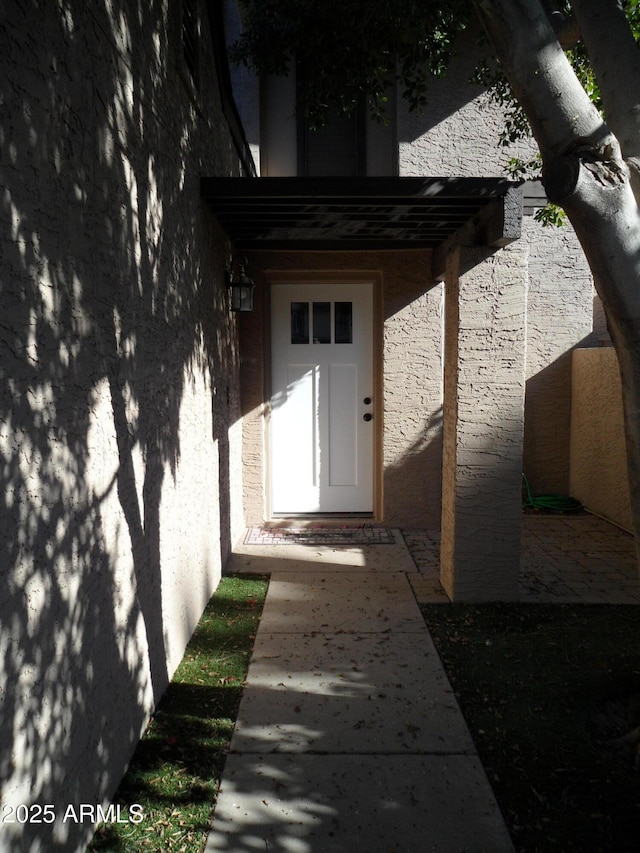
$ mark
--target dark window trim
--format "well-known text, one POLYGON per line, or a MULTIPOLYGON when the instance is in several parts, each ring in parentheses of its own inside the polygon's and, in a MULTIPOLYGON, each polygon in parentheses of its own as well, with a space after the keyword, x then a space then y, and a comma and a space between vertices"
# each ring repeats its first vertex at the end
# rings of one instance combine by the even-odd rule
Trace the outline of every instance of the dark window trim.
MULTIPOLYGON (((314 131, 309 129, 305 121, 298 113, 298 105, 300 101, 300 93, 304 84, 304 71, 301 63, 298 63, 296 69, 296 113, 297 157, 297 177, 309 177, 308 150, 309 152, 308 138, 314 131)), ((364 98, 360 97, 350 119, 356 123, 356 137, 357 141, 356 160, 356 174, 349 177, 367 177, 367 137, 366 133, 367 119, 367 110, 364 98)))
POLYGON ((172 17, 172 46, 177 72, 186 92, 187 96, 197 111, 201 114, 200 93, 201 49, 202 45, 201 32, 202 13, 201 0, 173 0, 170 8, 172 17), (190 45, 185 44, 187 33, 185 17, 185 7, 188 3, 191 11, 195 15, 193 27, 189 37, 190 45))
POLYGON ((180 27, 182 62, 196 91, 200 89, 200 58, 201 38, 200 34, 201 26, 199 4, 198 0, 181 0, 180 17, 180 27))
POLYGON ((237 154, 247 177, 257 177, 255 165, 246 137, 244 129, 233 95, 224 28, 223 0, 207 0, 208 16, 214 53, 215 67, 223 113, 227 122, 237 154))

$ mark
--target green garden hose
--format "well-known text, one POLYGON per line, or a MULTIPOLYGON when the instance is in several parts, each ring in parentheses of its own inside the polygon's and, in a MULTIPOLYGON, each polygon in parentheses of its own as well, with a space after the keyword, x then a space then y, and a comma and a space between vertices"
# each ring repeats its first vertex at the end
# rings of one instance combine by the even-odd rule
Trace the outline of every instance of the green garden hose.
POLYGON ((531 490, 527 479, 524 472, 522 476, 524 481, 527 494, 525 505, 527 507, 555 512, 573 512, 583 509, 582 504, 574 498, 550 494, 532 496, 531 490))

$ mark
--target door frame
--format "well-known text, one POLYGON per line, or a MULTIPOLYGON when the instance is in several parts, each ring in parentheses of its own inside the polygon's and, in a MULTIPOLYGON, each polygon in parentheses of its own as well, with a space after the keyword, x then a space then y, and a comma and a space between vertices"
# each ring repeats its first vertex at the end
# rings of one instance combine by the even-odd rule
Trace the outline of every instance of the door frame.
POLYGON ((365 517, 375 521, 383 521, 383 412, 383 313, 382 309, 383 287, 383 276, 378 270, 320 270, 298 269, 282 271, 273 270, 265 271, 265 280, 268 286, 265 303, 269 306, 265 313, 265 328, 266 358, 264 375, 265 389, 264 472, 265 518, 269 520, 277 519, 280 523, 286 518, 361 518, 365 517), (271 504, 272 486, 271 457, 271 414, 272 382, 271 359, 272 349, 271 286, 287 284, 313 285, 326 284, 339 288, 341 284, 352 285, 359 283, 372 285, 373 314, 372 347, 374 437, 373 435, 373 513, 303 513, 293 516, 274 515, 271 504))

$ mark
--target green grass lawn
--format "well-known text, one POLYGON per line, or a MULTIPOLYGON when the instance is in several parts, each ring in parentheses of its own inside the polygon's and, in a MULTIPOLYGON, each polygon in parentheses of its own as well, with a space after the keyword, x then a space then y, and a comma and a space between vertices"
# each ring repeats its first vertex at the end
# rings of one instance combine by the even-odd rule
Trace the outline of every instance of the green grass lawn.
POLYGON ((268 584, 265 578, 224 577, 204 614, 176 672, 133 756, 130 767, 115 796, 114 803, 124 807, 134 802, 144 808, 144 819, 138 823, 104 824, 97 831, 89 850, 113 853, 134 853, 141 851, 164 853, 201 853, 209 826, 221 771, 236 717, 254 638, 268 584))
POLYGON ((590 851, 635 851, 640 849, 640 771, 638 764, 640 737, 640 612, 639 606, 499 604, 495 605, 426 605, 421 609, 442 658, 518 851, 525 853, 586 853, 590 851))

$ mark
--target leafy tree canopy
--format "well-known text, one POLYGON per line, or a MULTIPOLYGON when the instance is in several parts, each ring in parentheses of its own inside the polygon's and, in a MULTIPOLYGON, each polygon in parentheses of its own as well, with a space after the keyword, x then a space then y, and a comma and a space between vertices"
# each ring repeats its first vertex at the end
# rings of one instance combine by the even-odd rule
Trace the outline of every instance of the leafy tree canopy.
MULTIPOLYGON (((383 120, 389 86, 396 81, 400 82, 402 95, 412 110, 424 108, 428 102, 430 81, 445 73, 454 54, 458 37, 474 16, 473 4, 461 0, 323 0, 244 0, 245 30, 231 52, 235 61, 251 66, 260 74, 288 75, 295 61, 300 63, 305 82, 299 104, 311 126, 323 125, 331 114, 351 112, 360 98, 364 97, 373 116, 383 120)), ((485 86, 506 111, 504 126, 499 143, 505 146, 530 134, 527 118, 516 100, 489 47, 485 44, 485 59, 479 64, 474 81, 485 86)), ((544 4, 570 60, 585 90, 594 103, 601 109, 599 88, 587 53, 572 22, 571 0, 545 0, 544 4)), ((509 166, 513 177, 530 177, 539 173, 540 161, 537 157, 528 162, 513 158, 509 166)), ((620 0, 636 38, 640 38, 640 0, 620 0)), ((544 215, 553 222, 555 214, 548 208, 544 215)))
POLYGON ((360 96, 364 96, 374 117, 383 118, 389 84, 399 79, 403 87, 403 95, 412 110, 426 105, 429 79, 445 71, 453 52, 456 38, 466 25, 469 4, 459 0, 322 0, 244 0, 245 30, 232 52, 232 58, 251 66, 260 74, 287 75, 295 61, 301 62, 305 77, 305 88, 300 104, 312 126, 324 123, 331 113, 350 113, 360 96))
MULTIPOLYGON (((383 113, 387 86, 397 78, 404 86, 403 94, 412 110, 426 106, 430 79, 445 72, 454 53, 456 39, 473 16, 473 4, 461 0, 323 0, 241 0, 246 28, 232 50, 234 60, 251 66, 260 74, 287 75, 297 57, 306 69, 307 91, 303 106, 307 115, 316 121, 325 120, 332 110, 348 113, 354 106, 354 93, 365 95, 374 114, 383 113), (346 97, 341 90, 350 89, 346 97)), ((568 54, 588 94, 598 103, 599 91, 587 55, 571 22, 571 0, 543 0, 549 16, 561 33, 568 54)), ((479 70, 484 82, 499 87, 498 95, 506 100, 508 86, 487 60, 479 70)), ((640 40, 640 0, 620 0, 636 38, 640 40)))

